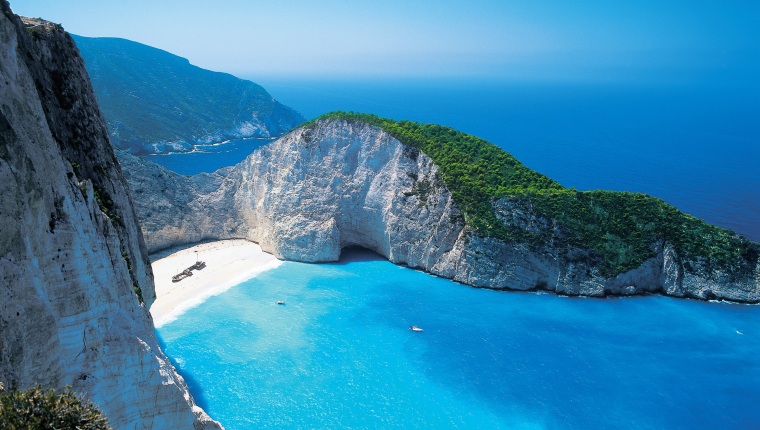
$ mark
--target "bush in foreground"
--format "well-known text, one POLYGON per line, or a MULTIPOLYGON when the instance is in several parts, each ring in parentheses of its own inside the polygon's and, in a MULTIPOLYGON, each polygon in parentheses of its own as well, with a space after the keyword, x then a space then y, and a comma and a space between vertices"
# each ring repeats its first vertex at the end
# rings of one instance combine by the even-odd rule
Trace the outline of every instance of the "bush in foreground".
POLYGON ((57 392, 53 389, 44 390, 39 386, 22 391, 15 389, 5 390, 0 382, 0 430, 33 429, 60 429, 105 430, 109 428, 106 419, 96 407, 90 403, 81 400, 68 388, 62 392, 57 392))

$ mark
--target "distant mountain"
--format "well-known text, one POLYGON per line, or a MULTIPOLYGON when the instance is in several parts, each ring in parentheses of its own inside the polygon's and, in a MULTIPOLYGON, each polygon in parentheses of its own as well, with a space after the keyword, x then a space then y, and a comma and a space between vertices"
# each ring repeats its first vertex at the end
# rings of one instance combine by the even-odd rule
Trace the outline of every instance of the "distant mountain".
POLYGON ((114 145, 135 154, 142 154, 192 150, 195 144, 245 137, 274 137, 290 130, 305 120, 298 112, 277 102, 258 84, 237 78, 229 74, 210 71, 191 65, 188 60, 162 50, 124 39, 112 38, 91 38, 73 35, 84 61, 114 145))

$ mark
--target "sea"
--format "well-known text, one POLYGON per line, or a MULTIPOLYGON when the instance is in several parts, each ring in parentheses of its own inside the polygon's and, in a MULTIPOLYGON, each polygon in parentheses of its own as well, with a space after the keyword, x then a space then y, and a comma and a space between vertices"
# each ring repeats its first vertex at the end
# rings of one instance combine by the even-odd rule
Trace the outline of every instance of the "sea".
POLYGON ((219 142, 196 145, 191 152, 173 152, 144 156, 148 159, 168 169, 183 175, 193 175, 205 172, 209 173, 224 167, 232 166, 240 162, 256 149, 273 141, 276 138, 242 138, 240 139, 230 139, 219 142))
MULTIPOLYGON (((351 249, 335 264, 286 263, 209 300, 157 330, 166 351, 188 383, 197 402, 228 429, 273 428, 344 428, 669 429, 760 428, 760 306, 655 297, 597 299, 560 297, 551 294, 503 292, 471 288, 390 263, 367 251, 351 249), (410 324, 423 328, 422 332, 409 331, 410 324)), ((606 189, 644 192, 663 199, 684 211, 760 242, 760 90, 736 85, 541 83, 452 80, 336 81, 258 79, 275 98, 310 118, 332 110, 367 112, 391 118, 441 124, 479 136, 505 149, 531 168, 578 190, 606 189)), ((242 141, 215 145, 204 154, 175 154, 153 157, 158 162, 182 174, 192 174, 236 163, 267 141, 242 141)))

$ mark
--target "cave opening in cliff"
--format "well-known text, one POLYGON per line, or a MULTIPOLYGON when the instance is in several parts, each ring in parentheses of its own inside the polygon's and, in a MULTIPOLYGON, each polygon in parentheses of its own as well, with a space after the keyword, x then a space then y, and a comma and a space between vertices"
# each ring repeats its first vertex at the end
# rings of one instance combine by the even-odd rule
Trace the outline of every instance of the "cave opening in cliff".
POLYGON ((387 261, 386 258, 372 250, 358 245, 349 245, 343 247, 337 264, 346 264, 351 262, 364 261, 387 261))

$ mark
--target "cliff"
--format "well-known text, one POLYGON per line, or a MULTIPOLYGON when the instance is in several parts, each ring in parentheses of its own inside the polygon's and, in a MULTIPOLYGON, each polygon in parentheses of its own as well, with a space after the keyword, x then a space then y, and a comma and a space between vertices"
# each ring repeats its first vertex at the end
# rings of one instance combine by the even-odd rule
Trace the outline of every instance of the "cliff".
POLYGON ((37 19, 21 19, 12 13, 6 0, 0 1, 0 25, 0 226, 0 380, 6 386, 23 388, 38 385, 60 389, 70 385, 75 392, 96 404, 114 428, 218 428, 194 402, 185 384, 159 347, 148 308, 155 298, 152 274, 131 197, 111 145, 81 59, 71 38, 59 26, 37 19))
POLYGON ((239 187, 239 172, 231 168, 224 168, 212 173, 203 173, 190 177, 177 174, 148 160, 117 150, 116 154, 132 193, 149 253, 184 244, 190 244, 212 239, 233 238, 245 238, 247 233, 247 226, 238 219, 234 196, 239 187))
MULTIPOLYGON (((237 166, 201 176, 183 177, 126 154, 119 155, 134 193, 149 251, 204 239, 247 238, 281 259, 311 262, 335 261, 345 246, 358 245, 374 251, 390 260, 477 287, 520 290, 547 290, 562 294, 595 296, 658 293, 674 296, 753 302, 760 302, 760 268, 757 257, 757 244, 692 218, 653 198, 629 193, 585 194, 565 189, 544 176, 530 171, 502 151, 480 146, 481 142, 448 129, 441 131, 443 137, 423 144, 421 134, 401 132, 389 121, 382 127, 368 123, 380 119, 339 114, 308 124, 258 150, 237 166), (567 213, 573 210, 601 214, 596 225, 567 213), (698 247, 699 237, 686 228, 695 225, 703 235, 704 249, 698 247), (651 212, 660 215, 662 225, 647 218, 651 212), (595 204, 588 209, 580 203, 595 198, 595 204), (489 171, 493 160, 502 160, 493 173, 489 171), (412 142, 404 144, 384 128, 412 142), (460 183, 464 178, 482 180, 476 184, 460 183), (451 138, 460 141, 462 148, 447 143, 451 138), (498 187, 499 181, 510 183, 514 188, 498 187), (483 191, 487 186, 495 190, 495 197, 483 191), (560 215, 551 216, 554 206, 560 207, 560 215), (488 161, 468 160, 474 154, 488 161), (602 244, 584 239, 602 237, 602 244), (428 151, 441 161, 435 163, 428 151)), ((404 127, 417 127, 412 123, 395 123, 404 127)))
POLYGON ((108 128, 112 143, 117 147, 138 154, 184 151, 192 150, 194 145, 245 137, 276 137, 302 123, 304 119, 299 113, 273 99, 264 88, 252 82, 240 79, 228 74, 210 71, 191 65, 188 60, 162 50, 124 39, 73 36, 81 53, 108 128))

